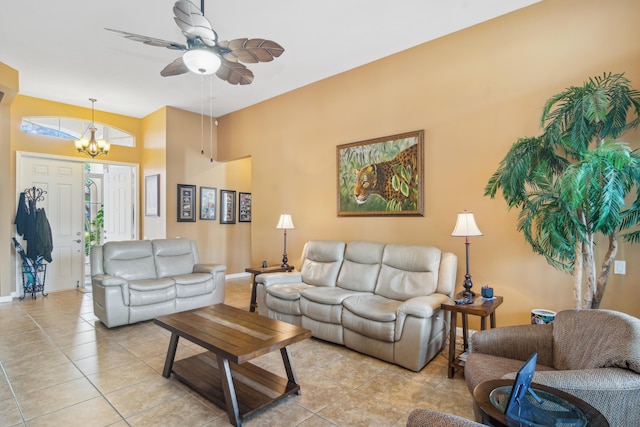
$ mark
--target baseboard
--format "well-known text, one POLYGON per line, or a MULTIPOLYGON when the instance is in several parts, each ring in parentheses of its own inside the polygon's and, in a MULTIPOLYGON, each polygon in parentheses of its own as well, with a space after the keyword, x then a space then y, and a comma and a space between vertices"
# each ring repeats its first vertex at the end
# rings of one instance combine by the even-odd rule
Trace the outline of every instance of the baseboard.
POLYGON ((229 274, 225 276, 225 279, 235 279, 240 278, 251 277, 251 273, 243 272, 241 273, 239 273, 229 274))
MULTIPOLYGON (((462 337, 463 333, 462 329, 461 327, 457 327, 456 330, 456 336, 462 337)), ((473 334, 477 332, 476 330, 469 329, 468 332, 468 338, 470 338, 473 334)))
POLYGON ((13 298, 12 296, 3 296, 5 297, 0 297, 0 303, 5 303, 10 302, 14 299, 13 298))

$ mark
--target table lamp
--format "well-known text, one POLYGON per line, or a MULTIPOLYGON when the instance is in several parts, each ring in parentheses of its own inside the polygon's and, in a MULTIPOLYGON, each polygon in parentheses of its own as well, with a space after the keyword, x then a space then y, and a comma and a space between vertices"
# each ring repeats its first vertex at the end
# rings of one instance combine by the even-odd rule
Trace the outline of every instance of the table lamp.
POLYGON ((471 289, 472 285, 471 276, 469 272, 469 247, 470 243, 469 236, 481 236, 483 235, 477 226, 472 212, 465 211, 458 214, 456 223, 453 232, 450 234, 455 237, 465 237, 466 255, 466 272, 463 287, 466 289, 462 292, 462 296, 466 298, 472 298, 476 295, 471 289))
POLYGON ((281 267, 285 268, 289 268, 286 250, 286 242, 287 230, 295 228, 290 214, 281 214, 280 218, 276 228, 284 230, 284 246, 282 263, 281 267))

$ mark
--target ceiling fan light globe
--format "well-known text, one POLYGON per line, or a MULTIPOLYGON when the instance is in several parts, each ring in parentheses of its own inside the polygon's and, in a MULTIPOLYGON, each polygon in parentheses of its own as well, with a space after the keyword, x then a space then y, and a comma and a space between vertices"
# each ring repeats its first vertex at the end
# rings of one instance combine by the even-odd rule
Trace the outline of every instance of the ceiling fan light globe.
POLYGON ((191 49, 184 53, 183 60, 188 69, 194 73, 206 75, 215 73, 219 68, 221 64, 221 59, 212 51, 205 49, 191 49))

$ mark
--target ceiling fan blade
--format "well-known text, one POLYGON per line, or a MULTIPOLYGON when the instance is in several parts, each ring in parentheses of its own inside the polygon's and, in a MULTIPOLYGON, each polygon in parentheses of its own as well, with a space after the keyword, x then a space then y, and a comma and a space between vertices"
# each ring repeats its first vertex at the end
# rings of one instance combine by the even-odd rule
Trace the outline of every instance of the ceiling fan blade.
POLYGON ((218 43, 220 47, 230 50, 230 52, 224 56, 229 60, 236 60, 247 63, 269 62, 278 57, 284 52, 284 48, 277 43, 270 40, 260 39, 252 39, 242 38, 229 41, 221 41, 218 43))
POLYGON ((179 57, 171 63, 166 66, 161 72, 161 76, 165 77, 179 75, 189 72, 189 70, 184 62, 182 57, 179 57))
POLYGON ((178 50, 186 50, 187 46, 183 44, 178 43, 155 38, 136 34, 113 29, 105 28, 106 30, 117 33, 123 36, 128 39, 138 42, 153 46, 162 47, 178 50))
POLYGON ((181 0, 176 2, 173 9, 174 13, 174 19, 176 23, 186 37, 191 40, 198 38, 206 45, 211 47, 216 45, 217 35, 209 21, 197 7, 190 2, 185 0, 181 0))
POLYGON ((244 85, 251 84, 254 78, 253 73, 242 64, 229 61, 223 58, 221 65, 216 74, 220 79, 224 80, 233 85, 244 85))

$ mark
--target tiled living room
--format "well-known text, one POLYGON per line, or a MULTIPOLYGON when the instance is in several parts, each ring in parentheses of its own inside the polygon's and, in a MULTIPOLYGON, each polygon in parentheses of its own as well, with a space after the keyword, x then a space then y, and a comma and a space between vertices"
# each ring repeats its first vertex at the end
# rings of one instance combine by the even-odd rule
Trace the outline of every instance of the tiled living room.
MULTIPOLYGON (((149 319, 166 313, 167 306, 181 310, 200 298, 155 270, 133 286, 121 277, 99 277, 91 290, 80 291, 82 262, 105 231, 106 242, 192 239, 197 244, 201 262, 226 266, 226 294, 213 302, 203 293, 209 315, 222 300, 249 317, 249 279, 236 278, 263 265, 280 266, 284 246, 298 274, 307 242, 347 242, 341 254, 349 280, 329 282, 340 289, 315 290, 314 269, 309 267, 302 282, 284 283, 262 277, 271 286, 260 287, 259 307, 290 327, 301 319, 314 335, 289 346, 302 394, 289 396, 242 419, 244 425, 404 425, 417 407, 441 410, 433 425, 474 425, 481 415, 471 390, 506 387, 533 352, 537 354, 536 384, 592 404, 600 426, 640 426, 640 287, 636 286, 640 261, 640 198, 625 212, 639 185, 640 102, 627 103, 629 124, 620 135, 614 107, 608 109, 611 127, 585 109, 595 133, 565 132, 563 126, 542 128, 540 115, 552 94, 580 92, 604 77, 640 87, 637 0, 494 0, 431 2, 341 2, 341 14, 319 0, 286 12, 259 0, 215 2, 207 14, 217 25, 224 14, 238 36, 225 29, 221 37, 249 36, 252 30, 283 44, 285 51, 271 63, 249 65, 256 79, 250 86, 228 84, 212 73, 211 105, 203 107, 205 80, 195 72, 164 78, 160 71, 177 53, 105 31, 108 27, 185 41, 170 14, 175 0, 141 0, 145 14, 131 14, 127 0, 92 3, 91 19, 76 20, 77 0, 5 4, 0 18, 0 239, 0 329, 0 425, 230 425, 230 416, 167 371, 172 334, 149 319), (511 150, 524 142, 567 170, 575 171, 577 151, 583 158, 621 161, 632 184, 582 198, 597 238, 575 246, 581 227, 551 227, 538 235, 540 245, 531 245, 520 229, 524 212, 536 223, 547 214, 567 220, 552 204, 526 211, 494 181, 496 170, 521 177, 529 201, 539 201, 537 188, 578 201, 560 185, 546 186, 547 176, 560 183, 559 170, 539 175, 535 156, 524 157, 511 150), (21 192, 47 193, 36 207, 45 208, 56 235, 47 272, 47 297, 21 299, 21 257, 9 241, 20 234, 14 220, 21 192), (373 260, 372 252, 348 248, 385 245, 414 245, 458 258, 446 292, 398 292, 394 278, 434 271, 412 270, 425 256, 393 256, 392 275, 378 275, 384 294, 357 286, 375 284, 361 269, 373 260), (31 118, 92 124, 125 131, 129 140, 94 159, 71 140, 24 131, 31 118), (300 66, 341 65, 373 45, 376 57, 286 90, 269 92, 281 83, 297 82, 300 66), (489 330, 473 334, 464 373, 448 357, 445 328, 483 330, 488 322, 489 330), (497 297, 488 304, 496 317, 477 319, 476 304, 454 299, 465 287, 465 257, 478 293, 491 290, 497 297), (466 22, 454 31, 383 53, 384 45, 438 28, 440 23, 466 22), (481 232, 453 233, 456 215, 473 210, 481 232), (99 217, 111 221, 116 211, 129 227, 117 236, 113 227, 93 228, 99 217), (529 159, 536 172, 500 163, 508 152, 514 161, 529 159), (364 190, 379 171, 387 171, 384 189, 364 190), (114 195, 114 187, 125 191, 104 205, 97 195, 114 195), (279 226, 284 213, 291 213, 296 227, 279 226), (25 27, 49 29, 46 44, 39 33, 23 31, 25 27), (577 144, 557 158, 557 142, 577 144), (429 12, 434 7, 452 10, 444 20, 429 12), (374 158, 378 144, 391 143, 389 152, 374 158), (532 325, 534 313, 546 313, 541 325, 532 325), (365 22, 375 35, 353 29, 365 22), (75 55, 69 47, 93 53, 92 57, 75 55), (447 326, 444 311, 459 311, 447 326), (156 32, 138 27, 142 22, 157 25, 156 32), (396 358, 419 368, 384 362, 396 358), (582 269, 567 270, 586 258, 582 269), (445 420, 452 413, 467 420, 445 420), (608 256, 611 269, 599 268, 608 256), (254 95, 270 93, 256 104, 254 95), (620 202, 613 211, 601 207, 620 202)), ((280 377, 292 377, 284 354, 274 350, 251 361, 280 377)), ((205 359, 201 348, 181 336, 175 364, 205 359)), ((422 279, 404 281, 408 288, 443 287, 422 279)), ((240 323, 218 318, 225 327, 242 331, 240 323)), ((210 280, 189 284, 206 291, 210 280)), ((220 378, 224 360, 218 367, 210 382, 220 378)), ((573 208, 572 225, 583 211, 573 208)))
MULTIPOLYGON (((161 426, 229 426, 229 420, 226 413, 174 378, 166 379, 161 375, 170 334, 151 321, 110 329, 105 328, 93 314, 92 292, 69 290, 0 305, 0 365, 2 372, 0 391, 0 424, 4 426, 161 426)), ((411 410, 418 408, 431 408, 473 419, 472 399, 460 372, 452 379, 447 379, 447 360, 440 354, 418 373, 379 360, 311 337, 292 346, 292 359, 302 391, 300 396, 290 396, 244 420, 243 426, 404 426, 411 410)), ((225 304, 248 310, 251 287, 248 279, 231 279, 226 282, 225 304)), ((255 363, 280 375, 285 375, 277 352, 260 357, 255 363)), ((203 350, 185 340, 179 343, 176 359, 187 357, 203 350)))

